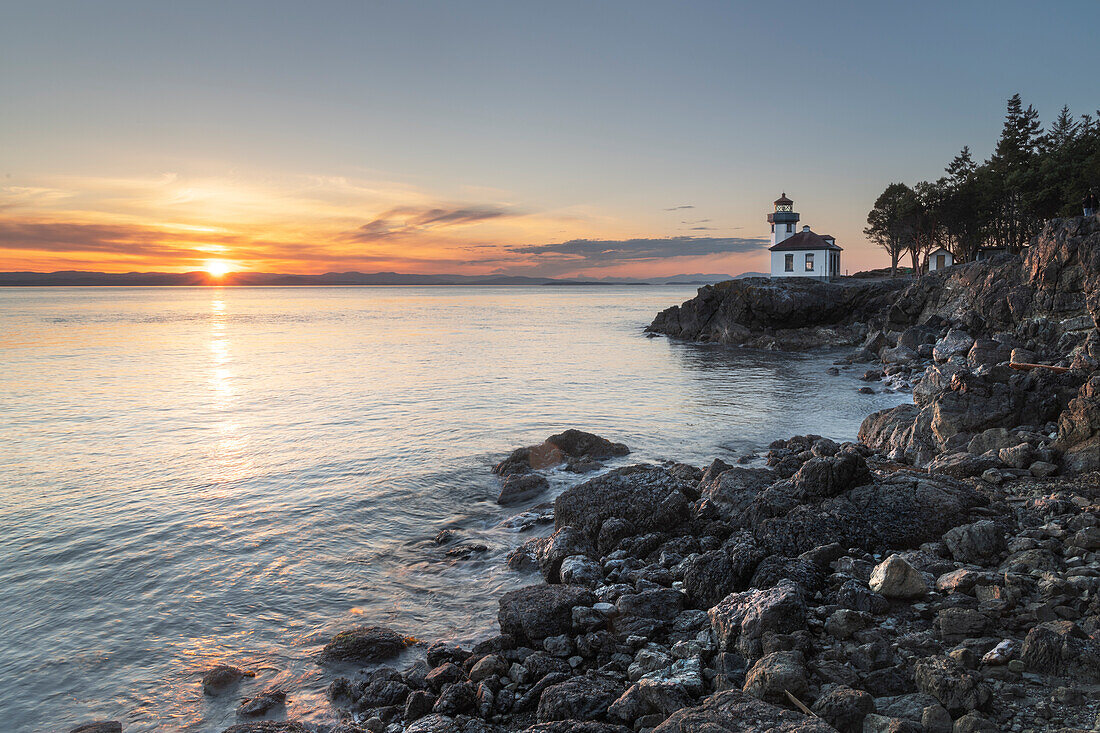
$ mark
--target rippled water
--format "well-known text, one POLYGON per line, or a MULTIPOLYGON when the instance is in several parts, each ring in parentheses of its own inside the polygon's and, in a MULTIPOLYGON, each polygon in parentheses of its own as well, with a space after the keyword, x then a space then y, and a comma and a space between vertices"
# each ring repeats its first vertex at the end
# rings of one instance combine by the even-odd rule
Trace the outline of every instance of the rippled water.
POLYGON ((514 512, 495 506, 496 484, 488 469, 510 449, 575 425, 627 443, 636 451, 631 460, 674 458, 700 464, 800 432, 851 440, 866 412, 901 402, 897 395, 856 395, 854 374, 826 377, 828 359, 645 339, 642 329, 658 310, 691 297, 695 289, 671 287, 538 287, 534 288, 9 289, 0 292, 0 703, 8 731, 55 731, 98 716, 123 720, 126 732, 162 729, 217 731, 233 723, 236 699, 204 700, 198 682, 203 670, 220 661, 251 667, 261 673, 243 694, 277 682, 290 688, 289 714, 319 721, 328 714, 322 692, 330 677, 309 659, 332 631, 356 623, 386 623, 422 639, 474 639, 492 632, 498 592, 533 581, 503 568, 503 555, 527 536, 498 525, 514 512), (449 558, 430 540, 444 527, 491 547, 465 562, 449 558))

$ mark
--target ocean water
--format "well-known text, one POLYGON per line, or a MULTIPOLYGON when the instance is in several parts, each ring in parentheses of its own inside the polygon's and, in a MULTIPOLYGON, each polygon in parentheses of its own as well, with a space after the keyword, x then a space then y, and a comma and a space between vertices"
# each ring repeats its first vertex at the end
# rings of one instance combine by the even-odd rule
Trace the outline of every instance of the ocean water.
MULTIPOLYGON (((631 445, 630 461, 731 459, 778 438, 808 432, 852 440, 865 414, 907 400, 896 394, 860 395, 855 370, 828 377, 829 354, 794 355, 646 338, 642 331, 657 311, 695 295, 692 287, 522 287, 518 288, 60 288, 0 290, 0 704, 6 731, 63 731, 89 718, 120 718, 127 732, 159 730, 218 731, 233 723, 239 697, 204 698, 198 681, 205 669, 223 661, 258 671, 241 695, 279 684, 290 691, 287 716, 319 721, 330 718, 322 690, 334 676, 311 659, 332 632, 356 624, 386 624, 424 640, 474 640, 493 634, 499 593, 537 580, 505 569, 504 554, 532 534, 514 531, 506 520, 526 507, 498 508, 491 466, 511 449, 573 426, 631 445), (490 548, 465 560, 448 557, 432 540, 443 528, 490 548)), ((554 474, 554 493, 581 478, 554 474)))

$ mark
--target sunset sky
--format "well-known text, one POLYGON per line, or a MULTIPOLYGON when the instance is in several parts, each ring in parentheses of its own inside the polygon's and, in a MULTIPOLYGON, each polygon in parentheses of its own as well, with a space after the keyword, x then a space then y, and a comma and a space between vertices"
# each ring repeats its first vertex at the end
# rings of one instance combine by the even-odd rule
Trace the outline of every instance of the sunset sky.
POLYGON ((1017 91, 1049 121, 1064 103, 1076 113, 1094 112, 1100 102, 1096 41, 1100 4, 1093 0, 1042 5, 1032 2, 913 3, 563 2, 152 2, 9 0, 0 13, 0 270, 201 270, 214 260, 234 270, 313 273, 356 270, 431 273, 633 276, 766 270, 767 211, 783 190, 794 199, 803 221, 846 247, 844 267, 853 270, 887 264, 861 234, 867 211, 886 183, 934 178, 965 143, 984 159, 998 133, 1006 98, 1017 91))

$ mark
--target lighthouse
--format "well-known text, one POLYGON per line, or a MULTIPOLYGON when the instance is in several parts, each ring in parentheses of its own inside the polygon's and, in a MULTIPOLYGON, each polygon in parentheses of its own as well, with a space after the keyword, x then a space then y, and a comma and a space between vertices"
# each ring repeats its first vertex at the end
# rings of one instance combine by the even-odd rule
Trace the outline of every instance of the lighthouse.
POLYGON ((795 233, 796 225, 800 218, 799 214, 793 211, 793 201, 787 197, 784 191, 779 199, 774 201, 774 212, 767 215, 767 220, 771 225, 771 246, 781 243, 795 233))
POLYGON ((840 261, 842 249, 831 235, 820 235, 811 231, 809 226, 803 226, 801 231, 796 231, 799 214, 793 211, 793 201, 784 193, 774 203, 774 212, 767 215, 767 220, 771 225, 771 244, 769 248, 771 263, 771 278, 794 277, 829 279, 840 275, 840 261))

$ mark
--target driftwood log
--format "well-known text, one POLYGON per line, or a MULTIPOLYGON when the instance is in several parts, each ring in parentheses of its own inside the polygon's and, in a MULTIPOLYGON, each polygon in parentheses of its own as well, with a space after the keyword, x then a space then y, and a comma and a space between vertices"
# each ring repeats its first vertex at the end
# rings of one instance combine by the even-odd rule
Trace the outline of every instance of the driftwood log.
POLYGON ((1018 363, 1010 362, 1009 365, 1012 369, 1024 371, 1030 371, 1034 369, 1046 369, 1058 373, 1063 373, 1069 371, 1069 368, 1057 366, 1031 363, 1018 363))

